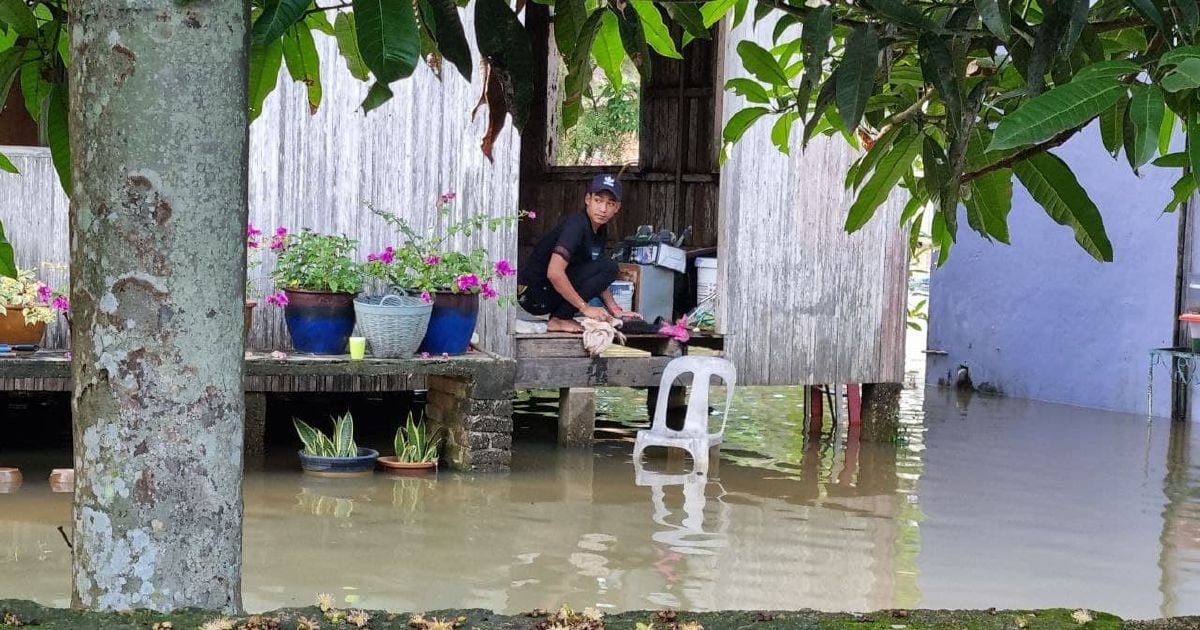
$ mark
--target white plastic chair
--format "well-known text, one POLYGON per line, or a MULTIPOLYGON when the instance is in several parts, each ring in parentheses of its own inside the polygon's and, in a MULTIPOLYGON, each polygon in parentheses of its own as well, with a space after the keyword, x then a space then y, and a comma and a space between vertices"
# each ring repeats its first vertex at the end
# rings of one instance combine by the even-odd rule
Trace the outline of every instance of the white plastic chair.
POLYGON ((633 456, 635 462, 640 462, 644 449, 649 446, 657 446, 682 448, 693 457, 695 473, 707 474, 710 448, 721 445, 736 382, 736 369, 730 361, 720 357, 683 356, 673 360, 665 367, 660 383, 660 391, 651 428, 637 432, 633 456), (668 391, 677 378, 686 373, 692 373, 692 386, 688 401, 684 425, 681 430, 673 430, 667 426, 668 391), (709 387, 712 376, 720 377, 726 388, 726 398, 720 431, 709 434, 709 387))

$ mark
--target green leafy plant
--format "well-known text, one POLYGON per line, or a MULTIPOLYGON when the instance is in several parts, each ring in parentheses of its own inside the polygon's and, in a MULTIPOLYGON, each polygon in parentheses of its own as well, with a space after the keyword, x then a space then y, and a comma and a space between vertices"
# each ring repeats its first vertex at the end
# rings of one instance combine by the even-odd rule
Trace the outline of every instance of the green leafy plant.
POLYGON ((34 269, 19 270, 15 278, 0 276, 0 315, 5 315, 7 311, 6 307, 22 307, 22 313, 26 325, 54 322, 60 312, 66 312, 70 309, 67 299, 59 292, 54 290, 48 285, 36 279, 34 269))
MULTIPOLYGON (((270 276, 277 288, 353 293, 360 291, 364 277, 363 267, 353 259, 358 242, 342 235, 319 234, 307 228, 297 232, 289 232, 284 228, 278 228, 269 249, 277 255, 276 265, 270 276)), ((267 301, 273 303, 273 296, 269 296, 267 301)))
POLYGON ((556 159, 560 165, 603 164, 622 164, 636 158, 640 115, 639 83, 635 80, 616 85, 606 77, 592 86, 589 97, 585 102, 579 121, 573 128, 559 128, 560 139, 556 159))
POLYGON ((336 457, 340 458, 357 457, 359 451, 353 437, 353 419, 351 414, 348 412, 334 419, 332 438, 297 418, 293 419, 294 426, 304 446, 305 454, 320 457, 336 457))
POLYGON ((492 285, 497 279, 516 275, 516 268, 507 260, 493 261, 485 248, 475 248, 465 253, 448 247, 447 241, 454 236, 469 236, 481 230, 494 231, 513 224, 531 213, 523 211, 514 216, 494 217, 484 214, 471 215, 457 222, 450 223, 451 203, 457 196, 454 192, 446 192, 439 197, 437 208, 436 234, 429 236, 418 233, 405 218, 371 207, 372 212, 397 229, 401 242, 398 247, 390 246, 380 252, 369 254, 365 266, 366 274, 394 287, 419 293, 426 302, 432 301, 432 293, 438 291, 480 294, 487 299, 498 298, 503 305, 513 300, 511 296, 500 297, 492 285))
POLYGON ((397 429, 394 440, 394 449, 398 461, 407 463, 428 462, 436 461, 438 457, 438 452, 441 442, 439 435, 440 431, 429 433, 424 423, 416 424, 410 411, 406 421, 406 426, 397 429))

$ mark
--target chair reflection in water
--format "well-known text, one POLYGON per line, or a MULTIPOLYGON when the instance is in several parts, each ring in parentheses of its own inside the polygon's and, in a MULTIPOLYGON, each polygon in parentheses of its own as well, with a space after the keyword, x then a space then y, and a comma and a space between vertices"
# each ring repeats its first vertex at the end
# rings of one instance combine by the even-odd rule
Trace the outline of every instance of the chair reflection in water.
POLYGON ((659 446, 682 449, 688 452, 693 460, 693 472, 705 476, 709 469, 709 451, 722 443, 736 382, 736 371, 732 363, 722 357, 683 356, 673 360, 665 367, 660 383, 659 391, 663 393, 658 398, 651 428, 637 432, 633 455, 635 464, 640 464, 644 449, 649 446, 659 446), (669 427, 667 421, 668 392, 677 379, 687 374, 691 375, 691 386, 683 427, 678 430, 669 427), (711 380, 714 376, 721 379, 725 387, 725 403, 720 428, 717 432, 709 433, 709 393, 711 380))
MULTIPOLYGON (((654 532, 651 539, 679 553, 691 555, 712 555, 712 550, 727 547, 726 532, 730 524, 730 507, 721 499, 725 494, 724 488, 709 475, 693 472, 679 473, 648 471, 640 458, 634 460, 635 483, 638 487, 651 487, 651 499, 653 507, 652 521, 667 529, 654 532), (666 503, 666 490, 667 486, 682 486, 683 512, 681 523, 677 525, 668 521, 672 514, 666 503), (717 490, 716 500, 719 507, 716 528, 705 532, 704 524, 707 501, 706 490, 710 484, 717 490)), ((677 458, 668 458, 682 468, 682 455, 677 458)))

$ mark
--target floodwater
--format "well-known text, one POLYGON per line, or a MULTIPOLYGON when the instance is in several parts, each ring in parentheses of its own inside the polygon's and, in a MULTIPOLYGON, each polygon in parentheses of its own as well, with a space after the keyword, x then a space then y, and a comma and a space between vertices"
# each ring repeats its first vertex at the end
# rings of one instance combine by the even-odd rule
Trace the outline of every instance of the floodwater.
MULTIPOLYGON (((628 390, 601 390, 599 441, 592 450, 562 450, 553 445, 553 399, 529 396, 521 400, 513 472, 506 475, 439 474, 395 479, 379 473, 367 480, 327 480, 302 477, 286 443, 272 449, 263 468, 246 473, 244 601, 249 611, 312 603, 317 592, 330 592, 347 605, 398 610, 479 607, 510 613, 567 604, 616 610, 636 608, 868 610, 897 607, 965 608, 1066 606, 1096 608, 1135 618, 1200 613, 1200 441, 1187 425, 1048 404, 916 389, 904 393, 905 426, 897 445, 859 444, 843 429, 806 439, 798 388, 744 389, 738 392, 719 466, 707 478, 685 474, 682 462, 660 456, 637 468, 630 459, 633 431, 645 423, 644 395, 628 390)), ((0 597, 28 598, 59 606, 68 604, 69 553, 56 527, 69 525, 69 495, 51 493, 45 474, 69 461, 66 451, 0 450, 0 463, 24 467, 27 481, 16 493, 0 495, 0 597)))

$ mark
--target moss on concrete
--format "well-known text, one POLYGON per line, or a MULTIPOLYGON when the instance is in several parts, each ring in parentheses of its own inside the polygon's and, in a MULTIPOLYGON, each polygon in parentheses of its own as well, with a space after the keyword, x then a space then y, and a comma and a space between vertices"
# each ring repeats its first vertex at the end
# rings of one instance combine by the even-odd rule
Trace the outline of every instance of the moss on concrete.
MULTIPOLYGON (((697 613, 664 611, 636 611, 606 615, 600 623, 579 612, 568 617, 540 611, 524 615, 500 615, 484 610, 448 610, 424 612, 421 620, 414 620, 413 614, 366 611, 370 618, 365 627, 378 630, 410 628, 440 630, 456 627, 465 630, 544 630, 555 626, 585 630, 694 630, 766 630, 777 629, 802 630, 1200 630, 1200 616, 1130 622, 1104 613, 1063 609, 1029 611, 970 611, 896 610, 864 614, 826 613, 811 611, 728 611, 697 613)), ((315 607, 282 609, 251 616, 232 617, 201 610, 183 610, 168 614, 140 611, 101 614, 48 608, 24 600, 0 600, 0 628, 21 627, 54 629, 157 630, 193 630, 197 628, 218 628, 260 630, 304 628, 304 621, 315 622, 319 628, 356 628, 347 617, 353 611, 337 610, 326 613, 315 607)))

